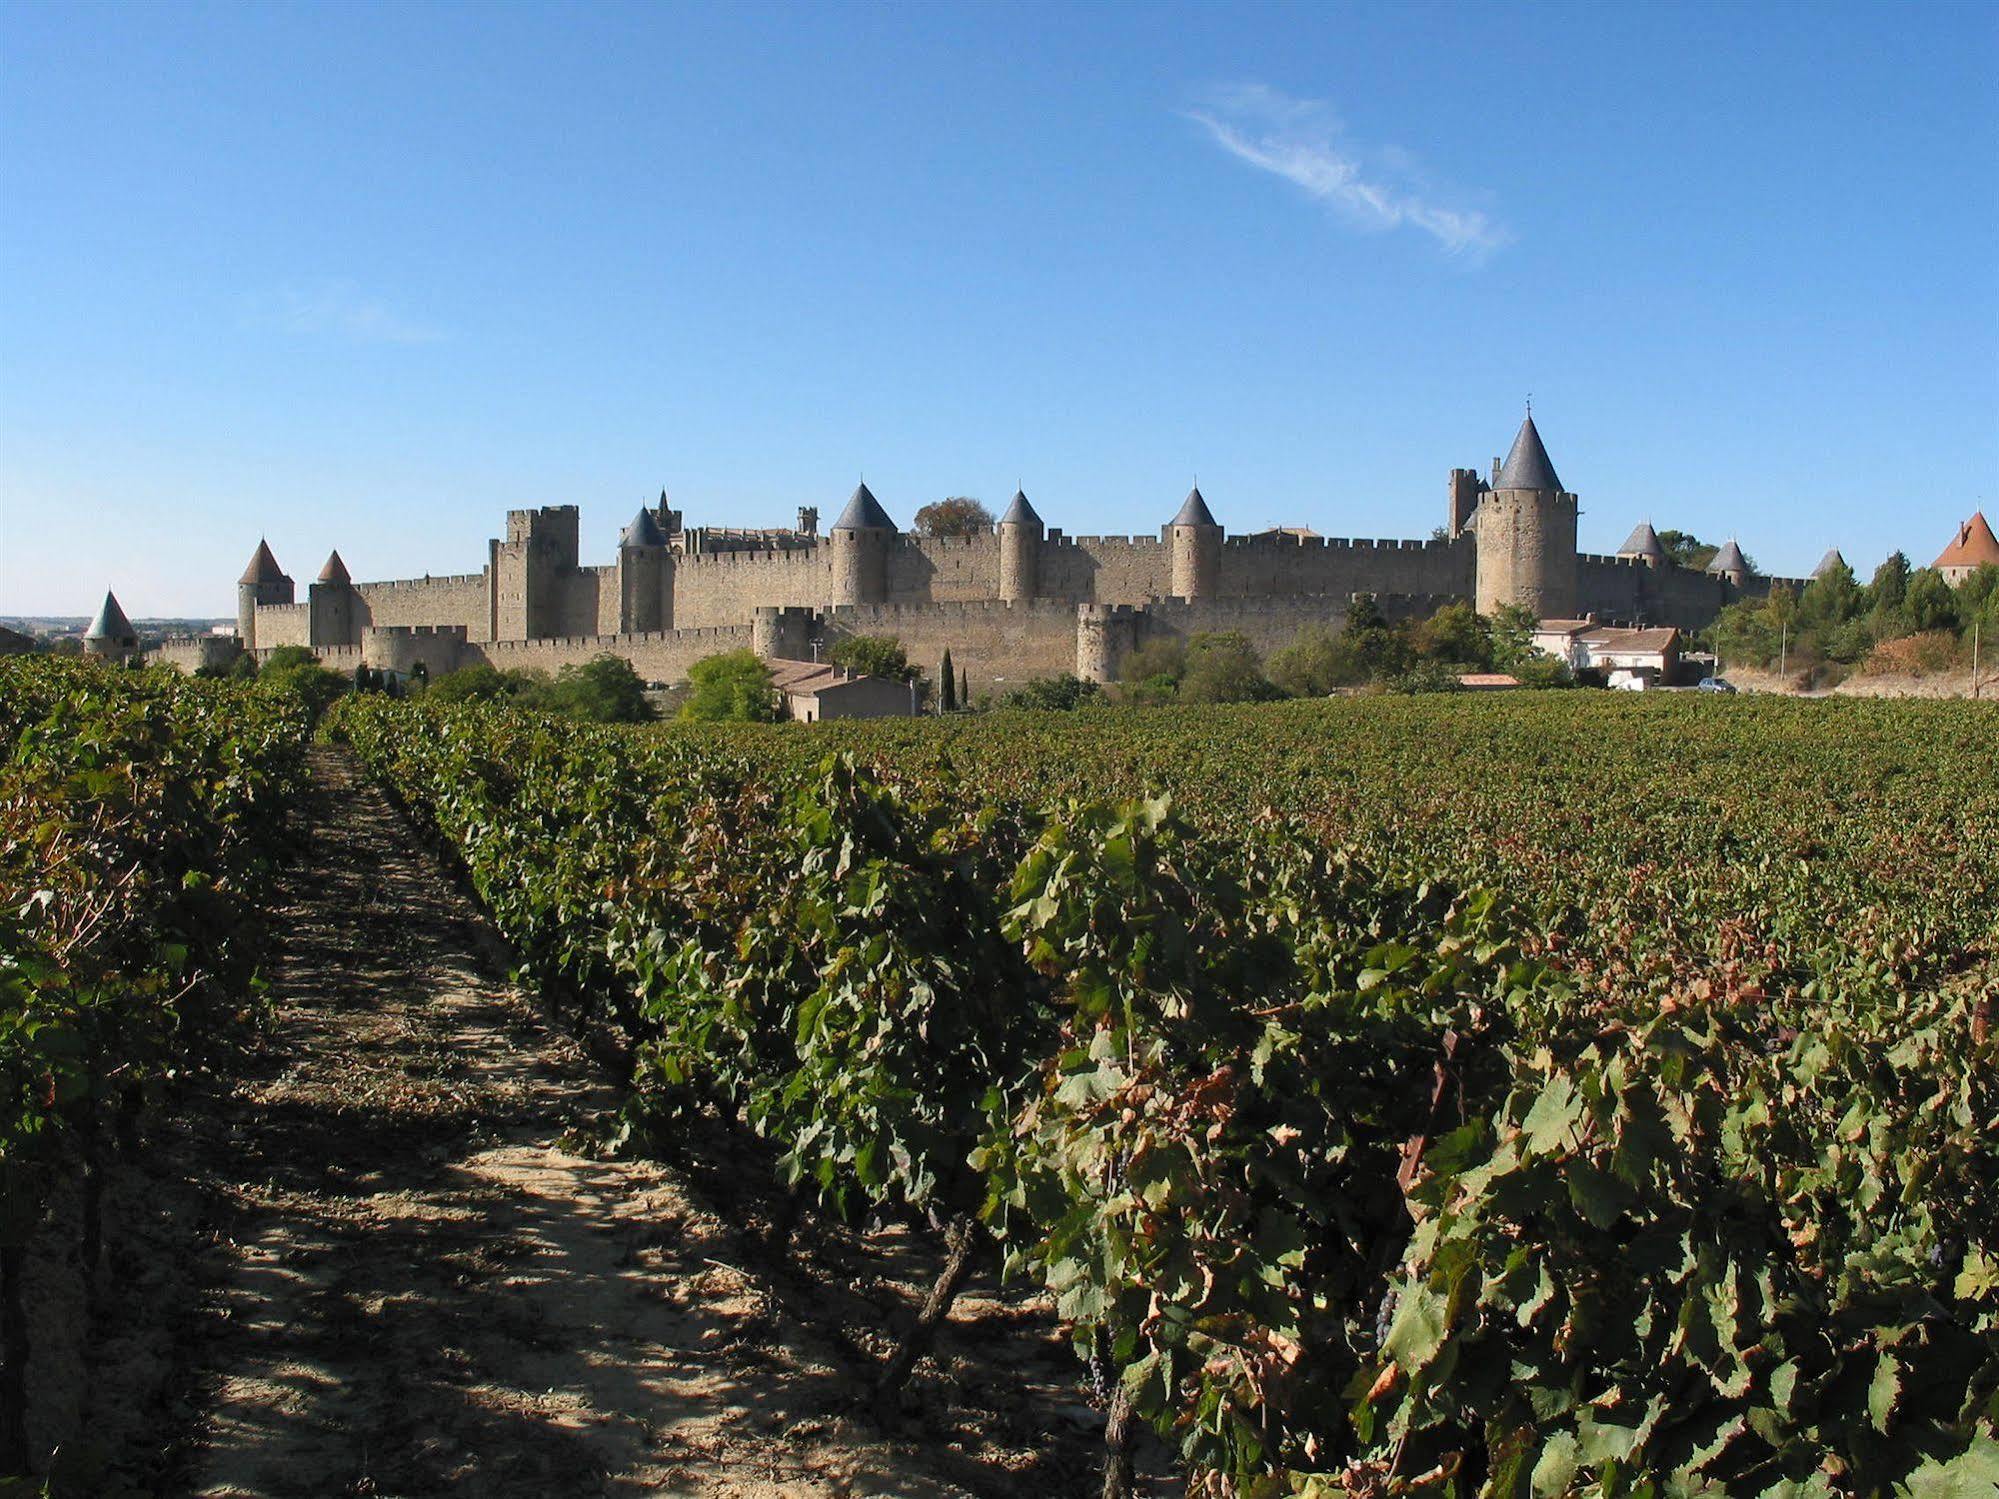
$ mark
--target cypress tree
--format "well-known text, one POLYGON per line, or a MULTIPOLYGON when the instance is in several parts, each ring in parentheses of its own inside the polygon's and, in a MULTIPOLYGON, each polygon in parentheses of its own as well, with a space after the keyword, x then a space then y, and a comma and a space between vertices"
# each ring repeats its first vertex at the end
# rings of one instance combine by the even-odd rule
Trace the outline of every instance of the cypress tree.
POLYGON ((955 711, 957 704, 956 680, 954 676, 952 659, 950 651, 947 646, 943 654, 940 673, 941 683, 941 709, 947 713, 955 711))
POLYGON ((960 706, 968 708, 971 706, 968 677, 968 669, 960 668, 959 682, 957 700, 960 706))

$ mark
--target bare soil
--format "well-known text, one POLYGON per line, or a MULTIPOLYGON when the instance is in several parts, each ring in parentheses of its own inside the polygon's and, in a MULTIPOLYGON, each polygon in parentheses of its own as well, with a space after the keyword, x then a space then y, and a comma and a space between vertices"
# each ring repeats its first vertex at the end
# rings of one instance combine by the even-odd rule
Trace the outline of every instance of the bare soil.
MULTIPOLYGON (((179 1116, 155 1126, 150 1178, 124 1182, 112 1253, 145 1273, 111 1276, 98 1342, 137 1344, 121 1376, 98 1353, 77 1450, 91 1452, 89 1491, 234 1496, 361 1495, 1062 1495, 1093 1490, 1103 1428, 1043 1300, 979 1272, 889 1432, 863 1415, 873 1370, 943 1258, 929 1234, 856 1232, 808 1216, 788 1248, 775 1248, 757 1148, 722 1129, 680 1143, 689 1171, 600 1149, 622 1097, 584 1048, 507 980, 497 937, 343 752, 316 750, 310 848, 283 890, 287 939, 273 977, 276 1017, 243 1065, 197 1088, 179 1116)), ((1154 1452, 1150 1489, 1173 1488, 1154 1452)))

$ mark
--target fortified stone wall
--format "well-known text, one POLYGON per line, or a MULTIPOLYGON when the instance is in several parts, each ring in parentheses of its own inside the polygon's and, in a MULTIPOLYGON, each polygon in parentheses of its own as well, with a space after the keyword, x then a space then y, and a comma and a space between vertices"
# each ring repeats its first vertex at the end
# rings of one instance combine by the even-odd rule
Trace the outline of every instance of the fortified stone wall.
POLYGON ((174 667, 190 675, 198 670, 207 669, 219 671, 228 669, 242 652, 236 636, 209 636, 171 637, 161 642, 157 648, 147 654, 147 662, 174 667))
POLYGON ((895 635, 912 663, 921 666, 934 683, 944 650, 952 653, 954 669, 965 670, 974 693, 995 692, 1031 679, 1061 675, 1076 668, 1076 608, 1060 600, 1013 602, 986 600, 932 605, 850 605, 824 610, 820 620, 824 646, 853 635, 895 635))
MULTIPOLYGON (((1241 632, 1266 660, 1271 654, 1292 644, 1304 626, 1322 626, 1336 631, 1344 625, 1354 598, 1353 593, 1264 598, 1225 598, 1210 600, 1163 599, 1140 612, 1139 643, 1163 637, 1185 641, 1198 633, 1241 632)), ((1447 593, 1391 593, 1371 595, 1384 615, 1391 620, 1422 618, 1463 595, 1447 593)))
POLYGON ((1751 576, 1739 588, 1715 574, 1676 566, 1651 567, 1631 558, 1586 554, 1578 557, 1578 610, 1608 623, 1672 624, 1684 630, 1704 629, 1725 605, 1746 598, 1765 598, 1773 586, 1786 586, 1794 592, 1802 591, 1804 580, 1751 576))
POLYGON ((1137 603, 1165 596, 1170 586, 1170 554, 1164 542, 1156 536, 1067 536, 1058 529, 1049 531, 1039 555, 1039 596, 1077 602, 1137 603))
POLYGON ((1469 536, 1455 541, 1380 540, 1252 536, 1227 538, 1221 553, 1219 597, 1265 597, 1310 594, 1349 595, 1356 592, 1471 596, 1477 552, 1469 536))
POLYGON ((306 646, 310 644, 310 608, 309 601, 287 605, 259 605, 256 610, 256 640, 259 651, 286 645, 306 646))
MULTIPOLYGON (((358 606, 355 611, 357 627, 461 625, 472 640, 491 637, 491 614, 486 572, 416 579, 359 583, 354 586, 358 606)), ((258 645, 264 645, 260 611, 258 645)))
POLYGON ((999 543, 996 535, 989 533, 965 538, 902 537, 890 548, 887 561, 887 603, 987 601, 997 598, 999 591, 999 543))
POLYGON ((479 642, 466 646, 466 664, 483 663, 501 670, 526 669, 556 674, 565 666, 586 664, 601 655, 612 654, 629 661, 642 679, 667 683, 684 680, 691 665, 707 656, 752 647, 752 627, 747 621, 742 625, 657 632, 577 636, 523 641, 479 642))
POLYGON ((728 552, 676 558, 673 576, 673 623, 676 628, 748 627, 754 607, 765 605, 821 606, 833 599, 833 573, 828 547, 770 552, 728 552))

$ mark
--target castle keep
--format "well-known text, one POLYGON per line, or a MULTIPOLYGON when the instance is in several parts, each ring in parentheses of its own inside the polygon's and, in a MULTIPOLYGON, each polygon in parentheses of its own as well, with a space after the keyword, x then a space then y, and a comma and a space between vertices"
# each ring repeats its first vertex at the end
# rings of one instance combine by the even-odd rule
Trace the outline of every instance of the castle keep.
POLYGON ((240 647, 261 654, 281 645, 309 646, 330 666, 441 673, 467 664, 554 669, 611 652, 652 680, 678 681, 700 657, 743 647, 775 660, 811 660, 844 635, 894 634, 914 661, 932 665, 947 648, 979 689, 1067 672, 1095 680, 1115 680, 1121 659, 1146 639, 1234 629, 1267 653, 1288 644, 1303 624, 1341 625, 1355 596, 1370 595, 1391 618, 1424 615, 1450 599, 1472 599, 1482 613, 1516 603, 1545 618, 1592 613, 1604 621, 1701 627, 1728 601, 1767 590, 1771 580, 1750 576, 1732 542, 1705 572, 1674 566, 1644 525, 1615 557, 1578 554, 1576 495, 1564 489, 1530 415, 1486 478, 1466 468, 1449 473, 1445 525, 1428 541, 1337 540, 1293 532, 1228 536, 1196 488, 1156 536, 1071 536, 1048 526, 1021 492, 989 533, 960 539, 905 535, 863 483, 824 536, 814 509, 801 509, 794 529, 751 531, 687 527, 665 497, 639 511, 618 537, 614 562, 584 565, 577 506, 512 511, 478 573, 356 583, 335 551, 303 598, 262 542, 237 586, 240 647))

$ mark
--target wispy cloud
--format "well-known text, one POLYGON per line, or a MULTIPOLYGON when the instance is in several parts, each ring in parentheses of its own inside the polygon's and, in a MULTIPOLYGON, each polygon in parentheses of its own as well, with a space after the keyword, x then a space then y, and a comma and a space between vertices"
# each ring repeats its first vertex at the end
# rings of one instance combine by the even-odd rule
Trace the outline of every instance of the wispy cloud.
POLYGON ((1336 114, 1322 101, 1294 98, 1267 86, 1254 84, 1218 91, 1204 107, 1186 111, 1187 117, 1201 125, 1218 145, 1239 159, 1282 178, 1329 205, 1357 227, 1381 231, 1409 225, 1429 235, 1452 254, 1479 259, 1508 242, 1511 236, 1482 210, 1445 202, 1410 154, 1393 146, 1365 147, 1348 139, 1336 114))
POLYGON ((349 281, 334 280, 303 286, 286 286, 254 298, 250 305, 250 319, 259 326, 303 337, 332 338, 355 343, 402 345, 438 343, 445 335, 440 328, 402 315, 349 281))

